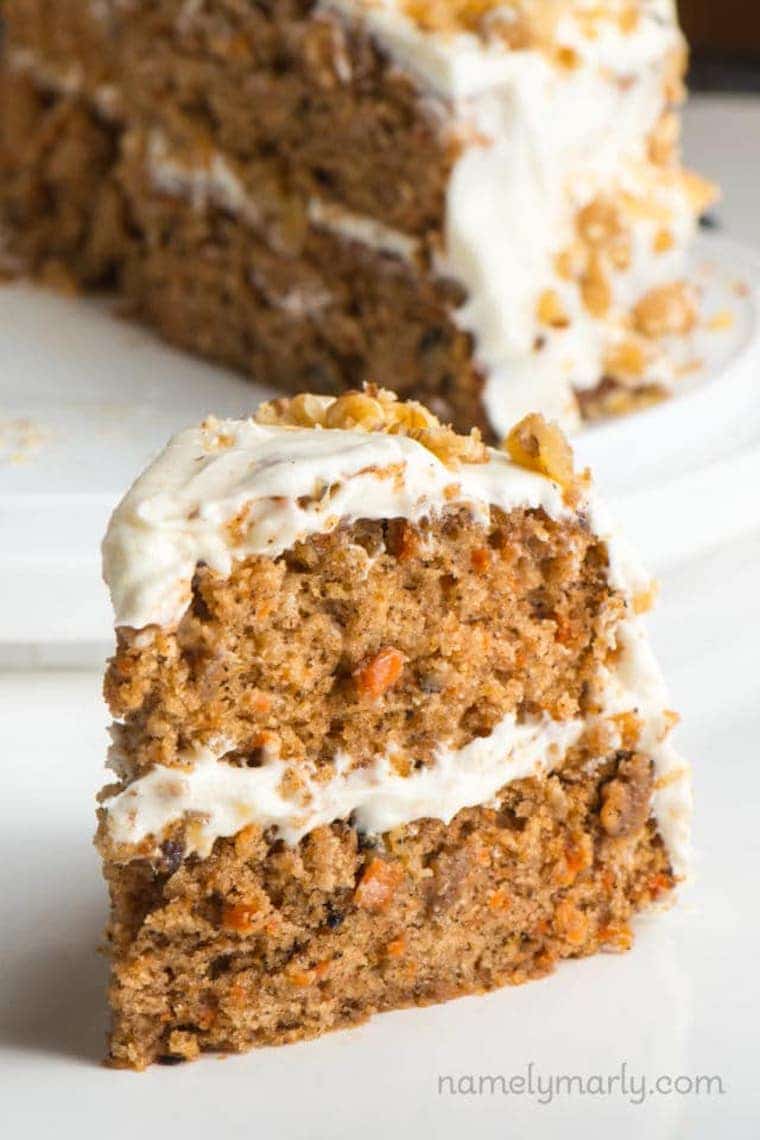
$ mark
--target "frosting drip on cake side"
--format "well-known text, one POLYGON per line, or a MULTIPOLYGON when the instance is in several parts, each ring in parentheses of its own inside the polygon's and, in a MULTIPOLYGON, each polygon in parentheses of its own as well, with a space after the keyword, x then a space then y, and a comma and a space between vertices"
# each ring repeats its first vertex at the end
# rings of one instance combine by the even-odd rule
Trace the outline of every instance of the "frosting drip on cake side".
MULTIPOLYGON (((485 373, 484 402, 493 430, 503 436, 513 421, 537 407, 570 428, 579 420, 574 391, 596 387, 605 372, 605 357, 625 333, 627 312, 641 295, 684 274, 686 250, 695 227, 694 204, 678 171, 657 168, 655 178, 647 155, 649 138, 666 106, 665 84, 672 57, 683 45, 671 0, 638 4, 635 20, 625 22, 621 5, 556 4, 549 43, 527 39, 512 51, 508 35, 488 34, 488 16, 482 22, 484 34, 475 34, 452 6, 451 27, 441 30, 422 4, 413 5, 401 0, 322 0, 322 9, 367 29, 379 45, 424 89, 450 104, 464 145, 448 185, 444 245, 436 270, 463 283, 469 298, 456 314, 459 325, 474 337, 476 359, 485 373), (629 266, 604 281, 612 295, 604 315, 587 310, 575 281, 568 281, 556 270, 555 257, 574 241, 577 213, 600 193, 613 191, 650 206, 629 220, 633 243, 629 266), (548 288, 556 292, 564 317, 561 328, 542 327, 536 316, 539 299, 548 288), (666 225, 669 249, 657 248, 656 234, 666 225)), ((674 377, 665 353, 653 347, 637 381, 669 387, 674 377)))

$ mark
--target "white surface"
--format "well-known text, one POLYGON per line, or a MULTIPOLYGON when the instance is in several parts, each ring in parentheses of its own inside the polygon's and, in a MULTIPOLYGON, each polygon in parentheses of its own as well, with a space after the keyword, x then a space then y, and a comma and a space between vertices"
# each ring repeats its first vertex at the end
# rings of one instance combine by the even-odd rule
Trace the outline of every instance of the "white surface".
POLYGON ((684 118, 684 151, 688 165, 722 186, 722 200, 715 212, 720 218, 726 230, 734 239, 756 246, 760 246, 760 209, 758 203, 758 181, 760 177, 760 97, 749 95, 711 95, 691 97, 684 118))
POLYGON ((103 966, 94 953, 106 906, 92 843, 94 791, 100 783, 106 720, 96 676, 68 673, 0 677, 0 751, 7 767, 0 807, 0 956, 3 988, 0 1039, 4 1119, 12 1137, 133 1140, 136 1134, 192 1140, 210 1135, 367 1140, 389 1137, 508 1137, 646 1140, 751 1140, 760 1112, 756 1066, 756 1016, 760 1003, 760 916, 757 905, 760 853, 756 816, 760 793, 760 698, 756 660, 760 603, 757 592, 760 533, 668 576, 654 632, 684 720, 677 742, 695 762, 697 878, 677 909, 639 924, 639 937, 631 953, 566 964, 547 980, 435 1008, 383 1016, 359 1029, 302 1045, 137 1075, 98 1068, 103 1032, 103 966), (617 1074, 623 1061, 636 1077, 718 1075, 724 1094, 650 1096, 638 1106, 619 1093, 603 1097, 564 1095, 547 1105, 530 1096, 439 1096, 438 1075, 525 1074, 530 1061, 544 1078, 554 1073, 584 1076, 617 1074))
MULTIPOLYGON (((69 300, 22 284, 0 288, 0 427, 30 420, 40 440, 17 454, 6 446, 0 453, 0 633, 0 653, 9 645, 69 644, 76 653, 83 641, 105 646, 111 639, 111 613, 100 577, 99 545, 112 509, 137 472, 174 431, 197 422, 211 411, 220 416, 245 416, 271 391, 166 347, 149 332, 125 323, 89 301, 69 300)), ((755 376, 760 369, 760 349, 755 298, 739 298, 731 290, 736 279, 760 284, 760 262, 756 256, 718 238, 704 239, 696 254, 696 265, 719 265, 719 273, 705 276, 709 314, 730 305, 738 317, 732 330, 697 339, 689 351, 708 360, 706 369, 682 380, 678 397, 638 416, 589 430, 576 438, 579 459, 592 465, 600 490, 610 498, 615 514, 655 572, 701 546, 740 532, 752 517, 760 522, 760 499, 753 491, 760 474, 760 407, 755 376), (704 526, 701 498, 718 506, 709 529, 704 526)))

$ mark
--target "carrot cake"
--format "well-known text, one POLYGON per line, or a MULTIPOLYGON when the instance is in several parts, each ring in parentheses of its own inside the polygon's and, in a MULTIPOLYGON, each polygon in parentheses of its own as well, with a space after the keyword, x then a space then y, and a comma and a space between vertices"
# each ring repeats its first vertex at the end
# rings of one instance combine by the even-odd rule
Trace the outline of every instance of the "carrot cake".
POLYGON ((696 294, 686 278, 686 256, 697 215, 712 201, 713 189, 679 164, 678 113, 686 55, 672 0, 129 0, 5 0, 0 89, 0 214, 7 254, 53 281, 117 285, 135 311, 172 341, 292 391, 340 392, 370 378, 423 401, 462 431, 475 426, 498 443, 519 416, 539 409, 566 425, 651 402, 670 391, 676 378, 668 340, 688 332, 696 318, 696 294))
POLYGON ((132 1068, 301 1039, 360 1022, 378 1011, 441 1001, 543 976, 561 959, 629 948, 633 913, 668 896, 687 868, 690 809, 689 771, 668 740, 675 718, 641 624, 653 587, 610 525, 560 430, 534 414, 520 421, 499 451, 443 426, 420 405, 371 386, 336 398, 303 394, 264 405, 251 420, 207 422, 178 434, 135 484, 113 515, 104 544, 104 569, 115 611, 118 644, 104 686, 115 719, 110 764, 116 780, 102 792, 98 840, 111 895, 111 1062, 132 1068))

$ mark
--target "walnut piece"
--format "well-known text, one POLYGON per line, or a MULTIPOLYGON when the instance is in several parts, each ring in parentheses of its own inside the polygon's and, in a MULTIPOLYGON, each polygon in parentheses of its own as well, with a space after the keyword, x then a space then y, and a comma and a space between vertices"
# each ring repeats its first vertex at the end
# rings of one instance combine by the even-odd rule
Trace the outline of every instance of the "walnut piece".
POLYGON ((632 316, 636 330, 645 336, 657 338, 669 335, 682 335, 688 332, 695 326, 699 314, 693 289, 685 282, 681 281, 652 289, 644 295, 634 308, 632 316))
POLYGON ((552 289, 546 289, 539 298, 536 313, 539 323, 556 328, 566 328, 570 322, 569 317, 556 291, 552 289))
POLYGON ((512 429, 504 442, 504 446, 511 460, 517 465, 545 476, 567 489, 573 486, 575 479, 573 451, 561 430, 556 424, 547 422, 541 415, 533 413, 525 417, 512 429))
POLYGON ((462 463, 483 463, 488 461, 488 452, 476 428, 467 435, 457 434, 452 428, 443 424, 421 404, 415 401, 399 401, 394 392, 366 383, 362 390, 350 390, 337 397, 303 394, 290 398, 279 398, 261 405, 255 415, 256 422, 271 426, 378 432, 409 437, 422 445, 451 469, 455 469, 462 463))
POLYGON ((642 829, 649 815, 654 778, 652 760, 642 753, 624 753, 618 765, 617 775, 601 788, 602 805, 600 811, 600 820, 603 830, 612 838, 626 838, 636 834, 642 829))

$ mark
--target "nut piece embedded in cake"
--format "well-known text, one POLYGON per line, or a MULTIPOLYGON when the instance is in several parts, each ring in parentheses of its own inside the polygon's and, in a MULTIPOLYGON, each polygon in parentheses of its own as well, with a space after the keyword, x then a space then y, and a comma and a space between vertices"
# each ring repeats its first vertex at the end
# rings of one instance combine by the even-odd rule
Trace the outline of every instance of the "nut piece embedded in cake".
POLYGON ((312 1037, 386 1011, 544 976, 561 959, 630 946, 630 921, 640 909, 668 894, 687 869, 689 773, 668 739, 675 719, 638 615, 647 578, 616 553, 589 484, 573 474, 572 453, 558 428, 532 415, 509 432, 506 453, 444 427, 425 409, 369 385, 337 399, 309 394, 266 405, 247 421, 211 420, 174 438, 115 510, 104 544, 104 570, 115 608, 117 644, 105 683, 115 722, 111 764, 118 776, 101 794, 97 840, 111 894, 110 1063, 134 1067, 191 1060, 203 1051, 237 1051, 312 1037))

